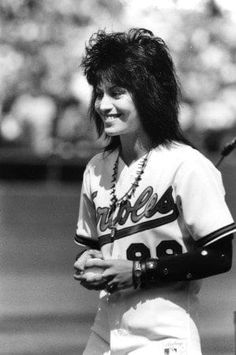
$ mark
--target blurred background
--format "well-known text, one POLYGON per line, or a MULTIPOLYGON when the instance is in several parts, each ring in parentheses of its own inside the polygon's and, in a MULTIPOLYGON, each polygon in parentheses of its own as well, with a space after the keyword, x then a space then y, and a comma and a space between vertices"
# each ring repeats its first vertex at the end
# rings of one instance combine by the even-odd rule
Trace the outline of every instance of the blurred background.
MULTIPOLYGON (((144 0, 0 0, 0 265, 0 355, 80 355, 88 337, 97 302, 97 293, 86 291, 73 280, 73 265, 78 248, 73 242, 77 218, 82 175, 85 165, 90 158, 103 147, 104 142, 97 139, 94 128, 87 118, 87 111, 91 90, 84 79, 79 66, 86 42, 92 33, 99 29, 124 30, 135 26, 148 28, 167 42, 175 61, 182 89, 182 99, 180 117, 182 128, 199 150, 215 163, 219 160, 222 148, 236 136, 236 6, 234 0, 144 0)), ((234 312, 236 308, 236 286, 234 281, 236 269, 234 261, 232 270, 227 274, 206 279, 199 297, 201 306, 199 326, 205 355, 219 354, 224 355, 234 354, 235 345, 234 312)), ((236 152, 233 151, 221 165, 227 201, 236 220, 236 152)))

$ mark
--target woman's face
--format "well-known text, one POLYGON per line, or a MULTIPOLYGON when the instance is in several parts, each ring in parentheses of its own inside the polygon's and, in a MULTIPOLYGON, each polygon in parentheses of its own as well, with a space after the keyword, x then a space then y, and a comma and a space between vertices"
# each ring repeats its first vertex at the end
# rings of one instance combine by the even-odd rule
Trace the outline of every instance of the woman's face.
POLYGON ((141 127, 141 122, 137 111, 132 98, 130 94, 126 89, 113 84, 108 82, 103 82, 99 85, 98 85, 95 91, 96 98, 95 103, 95 109, 103 121, 104 125, 104 130, 106 134, 110 136, 114 136, 128 134, 136 134, 141 127))

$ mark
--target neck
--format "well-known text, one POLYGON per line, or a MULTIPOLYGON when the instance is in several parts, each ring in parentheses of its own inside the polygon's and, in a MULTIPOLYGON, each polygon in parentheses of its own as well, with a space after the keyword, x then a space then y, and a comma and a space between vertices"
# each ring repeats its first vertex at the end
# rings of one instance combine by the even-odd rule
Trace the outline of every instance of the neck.
POLYGON ((120 137, 121 143, 121 149, 120 154, 124 162, 128 165, 140 158, 149 151, 150 151, 151 147, 150 140, 146 137, 141 140, 137 136, 132 138, 130 137, 122 136, 120 137))

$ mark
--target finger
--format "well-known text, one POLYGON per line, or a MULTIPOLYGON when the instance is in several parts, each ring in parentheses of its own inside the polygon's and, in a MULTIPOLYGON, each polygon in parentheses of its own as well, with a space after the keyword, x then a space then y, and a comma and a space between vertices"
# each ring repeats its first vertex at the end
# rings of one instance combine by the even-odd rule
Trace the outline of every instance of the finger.
POLYGON ((73 276, 75 280, 76 280, 80 281, 84 279, 84 277, 83 272, 76 271, 73 276))
POLYGON ((103 279, 110 280, 112 280, 113 279, 115 275, 113 274, 112 273, 110 269, 108 267, 106 270, 104 270, 103 274, 102 272, 103 279))
POLYGON ((92 282, 90 283, 94 282, 103 281, 104 279, 103 280, 103 275, 98 273, 87 272, 87 273, 83 275, 83 279, 87 281, 88 282, 92 282))
POLYGON ((83 271, 85 267, 85 262, 83 263, 77 261, 77 262, 74 263, 74 269, 79 271, 83 271))
POLYGON ((101 273, 97 273, 86 271, 88 272, 75 272, 73 276, 74 278, 75 279, 81 281, 85 281, 89 283, 105 281, 102 274, 101 273))
POLYGON ((92 249, 88 251, 89 255, 94 258, 96 258, 103 259, 103 255, 102 255, 101 251, 92 249))
POLYGON ((82 271, 83 270, 84 270, 86 262, 89 259, 87 258, 91 258, 90 254, 89 256, 87 252, 86 252, 82 254, 79 258, 74 264, 74 268, 82 271))
POLYGON ((99 282, 99 283, 104 282, 106 281, 101 277, 103 276, 97 275, 99 276, 91 275, 92 276, 88 275, 78 274, 75 273, 73 276, 76 281, 84 282, 88 284, 91 284, 99 282))
POLYGON ((98 258, 91 258, 86 261, 86 268, 93 267, 98 267, 105 268, 109 267, 109 265, 107 261, 102 260, 98 258))

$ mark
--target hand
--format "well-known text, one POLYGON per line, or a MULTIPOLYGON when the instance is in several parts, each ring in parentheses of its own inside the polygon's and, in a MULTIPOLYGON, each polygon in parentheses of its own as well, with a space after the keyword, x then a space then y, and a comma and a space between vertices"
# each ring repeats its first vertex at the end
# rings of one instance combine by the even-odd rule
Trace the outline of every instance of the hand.
POLYGON ((99 275, 93 279, 93 282, 100 280, 103 280, 104 284, 104 288, 110 293, 127 288, 132 287, 133 285, 132 273, 133 267, 133 262, 128 260, 118 259, 103 260, 95 259, 89 259, 86 266, 91 267, 100 267, 104 269, 103 274, 99 275))
POLYGON ((85 251, 80 256, 76 258, 76 262, 74 263, 74 267, 76 271, 75 275, 74 273, 75 278, 83 272, 85 268, 85 266, 88 260, 92 258, 96 258, 103 259, 102 253, 98 250, 94 249, 89 249, 85 251))
POLYGON ((86 277, 84 274, 84 272, 87 267, 87 262, 91 259, 96 259, 94 258, 101 260, 103 259, 102 253, 98 250, 90 249, 91 250, 86 250, 76 261, 74 264, 75 271, 74 275, 74 279, 80 282, 82 286, 90 290, 99 290, 104 289, 105 285, 105 282, 100 274, 99 274, 97 278, 94 274, 93 276, 88 274, 86 277))

